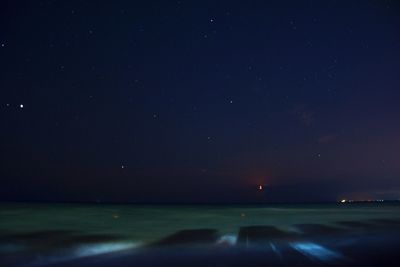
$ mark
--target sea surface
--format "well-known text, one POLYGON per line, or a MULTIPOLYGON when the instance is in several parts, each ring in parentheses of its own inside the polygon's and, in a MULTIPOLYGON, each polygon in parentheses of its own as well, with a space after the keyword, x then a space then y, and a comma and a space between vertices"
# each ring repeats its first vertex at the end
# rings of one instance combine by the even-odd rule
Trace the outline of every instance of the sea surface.
MULTIPOLYGON (((274 265, 289 266, 296 262, 298 266, 312 266, 310 262, 314 264, 336 264, 346 266, 364 261, 359 258, 375 246, 398 246, 389 251, 392 258, 400 253, 399 243, 400 207, 398 203, 348 203, 289 205, 143 205, 71 204, 44 204, 6 203, 0 204, 0 266, 164 266, 168 265, 217 266, 258 266, 276 261, 274 265), (268 258, 262 257, 269 254, 273 255, 268 258), (359 249, 366 246, 366 251, 359 249)), ((366 261, 371 265, 375 258, 366 261)))

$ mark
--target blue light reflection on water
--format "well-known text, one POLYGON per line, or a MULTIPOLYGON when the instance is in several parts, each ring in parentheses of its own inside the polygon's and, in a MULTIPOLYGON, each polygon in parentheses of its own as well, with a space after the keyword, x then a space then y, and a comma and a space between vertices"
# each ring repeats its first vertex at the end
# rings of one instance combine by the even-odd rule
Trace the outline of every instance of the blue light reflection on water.
POLYGON ((271 242, 269 243, 272 250, 279 258, 280 259, 282 260, 283 258, 282 254, 276 246, 271 242))
POLYGON ((236 245, 237 241, 237 235, 231 234, 227 235, 224 235, 220 237, 217 241, 217 244, 222 245, 227 245, 231 246, 236 245))
POLYGON ((343 260, 346 258, 341 254, 339 253, 329 249, 321 245, 311 242, 298 242, 294 243, 289 244, 292 248, 306 256, 320 260, 320 261, 329 262, 341 260, 343 260))
POLYGON ((73 260, 86 257, 94 256, 126 250, 136 248, 141 245, 140 243, 134 242, 115 242, 111 243, 103 243, 95 244, 81 245, 77 247, 70 250, 64 250, 60 251, 56 254, 50 255, 52 254, 42 257, 37 260, 32 262, 29 266, 41 266, 51 264, 59 263, 73 260))

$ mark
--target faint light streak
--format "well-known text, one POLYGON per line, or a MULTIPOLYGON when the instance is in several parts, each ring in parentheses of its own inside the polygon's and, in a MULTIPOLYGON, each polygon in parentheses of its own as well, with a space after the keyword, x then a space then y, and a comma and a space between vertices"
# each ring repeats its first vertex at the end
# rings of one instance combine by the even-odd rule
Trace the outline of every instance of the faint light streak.
POLYGON ((51 254, 47 256, 43 256, 29 265, 34 266, 40 266, 59 263, 63 262, 67 262, 73 260, 84 257, 94 256, 109 253, 116 252, 124 250, 136 248, 136 247, 140 246, 140 242, 115 242, 113 243, 107 243, 91 244, 81 245, 76 247, 69 250, 61 251, 55 254, 51 254))
POLYGON ((280 259, 283 259, 283 257, 281 253, 274 244, 270 242, 271 243, 269 243, 272 250, 280 259))
POLYGON ((300 242, 298 243, 291 243, 290 246, 299 252, 306 256, 320 260, 325 262, 329 262, 337 260, 345 260, 344 256, 340 254, 322 246, 318 244, 310 242, 300 242))
POLYGON ((80 246, 75 253, 76 257, 82 257, 91 256, 108 253, 114 252, 118 251, 132 248, 137 247, 137 243, 129 242, 121 242, 119 243, 107 243, 87 245, 80 246))
POLYGON ((237 235, 229 234, 230 235, 224 235, 222 236, 217 240, 217 244, 222 245, 227 245, 232 246, 236 244, 237 242, 237 235))

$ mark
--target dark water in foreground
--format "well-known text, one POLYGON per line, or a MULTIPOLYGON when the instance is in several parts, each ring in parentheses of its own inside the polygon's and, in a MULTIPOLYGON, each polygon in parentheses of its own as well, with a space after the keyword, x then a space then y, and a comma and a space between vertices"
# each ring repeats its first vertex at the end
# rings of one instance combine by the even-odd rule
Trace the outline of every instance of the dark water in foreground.
POLYGON ((36 204, 0 204, 0 266, 179 266, 323 266, 327 265, 348 266, 400 266, 397 262, 400 258, 400 205, 391 203, 380 203, 358 204, 347 204, 236 206, 172 206, 126 205, 36 204))

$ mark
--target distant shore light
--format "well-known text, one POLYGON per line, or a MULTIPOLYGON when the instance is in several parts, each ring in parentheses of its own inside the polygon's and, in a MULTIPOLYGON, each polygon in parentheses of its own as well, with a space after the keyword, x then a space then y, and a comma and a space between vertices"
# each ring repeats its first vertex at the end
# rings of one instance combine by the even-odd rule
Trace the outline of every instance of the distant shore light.
POLYGON ((259 185, 258 188, 260 191, 263 190, 263 186, 261 185, 259 185))

